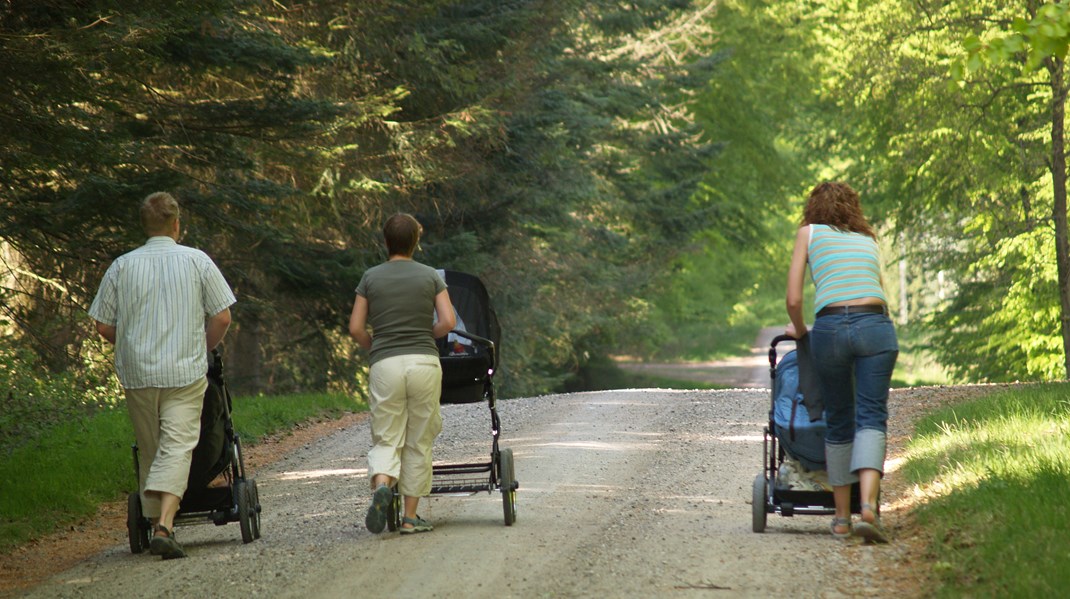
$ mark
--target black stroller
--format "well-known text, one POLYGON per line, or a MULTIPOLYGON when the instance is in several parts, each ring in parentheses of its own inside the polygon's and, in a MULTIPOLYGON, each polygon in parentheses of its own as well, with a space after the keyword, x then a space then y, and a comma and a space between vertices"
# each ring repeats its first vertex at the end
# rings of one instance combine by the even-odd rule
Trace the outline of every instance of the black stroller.
MULTIPOLYGON (((756 477, 753 484, 752 507, 752 530, 758 533, 765 531, 768 513, 778 513, 786 518, 796 515, 830 515, 835 513, 834 497, 831 489, 793 488, 782 478, 782 468, 789 459, 809 470, 824 470, 823 438, 825 429, 824 417, 819 407, 814 418, 808 414, 815 406, 804 406, 804 398, 799 385, 800 376, 794 351, 785 354, 779 367, 777 363, 777 344, 784 342, 796 342, 793 337, 783 335, 773 338, 769 352, 770 373, 772 388, 768 424, 764 427, 763 472, 756 477)), ((856 482, 851 488, 851 513, 860 513, 860 487, 856 482)))
MULTIPOLYGON (((249 543, 260 537, 260 506, 256 481, 246 477, 239 436, 234 430, 231 417, 232 400, 222 375, 223 368, 222 359, 214 349, 209 359, 208 382, 202 410, 200 437, 193 453, 187 489, 175 519, 175 524, 210 523, 220 526, 232 522, 239 522, 243 543, 249 543), (226 486, 209 486, 222 473, 226 486)), ((130 549, 136 554, 148 549, 153 525, 143 514, 140 494, 136 491, 129 494, 127 524, 130 549)), ((139 470, 138 449, 136 443, 133 447, 134 472, 136 477, 139 470)))
MULTIPOLYGON (((500 327, 485 287, 479 278, 471 274, 442 270, 457 317, 456 329, 438 341, 442 374, 441 404, 459 404, 486 401, 490 410, 492 443, 489 460, 484 462, 445 464, 434 464, 431 495, 472 495, 478 492, 501 491, 505 526, 511 526, 516 520, 516 494, 519 484, 515 478, 512 450, 499 448, 500 425, 492 379, 497 367, 499 357, 500 327)), ((387 523, 388 530, 397 531, 401 524, 401 497, 395 490, 387 523)))

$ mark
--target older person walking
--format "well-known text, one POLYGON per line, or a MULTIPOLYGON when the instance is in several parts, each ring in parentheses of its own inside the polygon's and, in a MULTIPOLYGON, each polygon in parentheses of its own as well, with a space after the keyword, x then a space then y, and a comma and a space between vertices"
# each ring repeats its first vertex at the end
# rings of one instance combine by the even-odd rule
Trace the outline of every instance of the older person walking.
POLYGON ((150 552, 165 559, 186 557, 185 549, 176 541, 172 528, 188 481, 192 453, 199 440, 201 407, 207 386, 208 353, 220 343, 231 323, 230 306, 235 303, 234 295, 217 267, 203 251, 177 244, 180 236, 180 207, 173 196, 163 191, 146 196, 140 207, 141 222, 148 239, 144 245, 117 258, 107 270, 89 312, 100 335, 115 346, 115 366, 124 391, 140 457, 139 486, 144 514, 154 522, 154 534, 150 541, 150 552))

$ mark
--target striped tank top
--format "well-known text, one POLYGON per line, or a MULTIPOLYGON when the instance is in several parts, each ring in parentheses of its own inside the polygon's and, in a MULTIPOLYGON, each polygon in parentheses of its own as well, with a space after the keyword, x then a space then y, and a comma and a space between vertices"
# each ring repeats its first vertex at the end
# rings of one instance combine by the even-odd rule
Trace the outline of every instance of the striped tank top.
POLYGON ((815 312, 831 304, 860 298, 875 297, 887 302, 881 283, 881 273, 878 247, 875 240, 864 234, 840 231, 827 225, 813 224, 810 228, 810 238, 808 251, 811 274, 816 288, 815 301, 815 312))

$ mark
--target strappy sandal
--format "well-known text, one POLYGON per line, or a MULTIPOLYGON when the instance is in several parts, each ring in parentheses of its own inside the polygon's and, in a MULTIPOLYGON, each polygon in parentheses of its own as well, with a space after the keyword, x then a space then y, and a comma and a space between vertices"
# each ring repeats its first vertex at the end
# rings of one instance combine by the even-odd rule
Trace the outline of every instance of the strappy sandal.
POLYGON ((154 534, 150 540, 150 553, 153 555, 159 555, 165 560, 188 557, 183 547, 178 543, 174 536, 173 530, 170 530, 163 526, 157 524, 154 530, 154 534))
POLYGON ((852 534, 853 529, 851 519, 848 517, 846 518, 834 517, 830 525, 830 531, 833 536, 838 539, 848 539, 852 534), (847 532, 837 532, 836 528, 840 526, 847 526, 847 532))
POLYGON ((885 544, 889 542, 889 538, 887 533, 881 523, 879 515, 872 505, 867 503, 861 505, 861 511, 867 510, 873 513, 874 519, 873 523, 861 520, 854 526, 854 534, 863 539, 866 543, 885 544))
POLYGON ((402 525, 398 531, 402 534, 412 534, 432 531, 433 527, 430 523, 424 520, 417 515, 415 518, 402 517, 402 525), (411 525, 411 527, 406 527, 405 524, 411 525))

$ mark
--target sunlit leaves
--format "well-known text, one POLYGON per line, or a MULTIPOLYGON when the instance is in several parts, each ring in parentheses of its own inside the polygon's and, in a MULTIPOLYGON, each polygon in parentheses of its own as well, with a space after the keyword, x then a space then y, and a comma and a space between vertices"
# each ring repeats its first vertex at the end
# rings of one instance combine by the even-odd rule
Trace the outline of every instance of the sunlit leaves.
MULTIPOLYGON (((1029 71, 1039 68, 1046 57, 1065 59, 1070 41, 1070 4, 1064 2, 1044 3, 1032 18, 1018 17, 1014 19, 1010 30, 999 30, 967 35, 963 40, 962 45, 966 55, 952 66, 952 76, 960 80, 979 71, 986 63, 997 65, 1019 61, 1024 56, 1024 70, 1029 71)), ((1028 7, 1022 6, 1023 12, 1028 7)))

